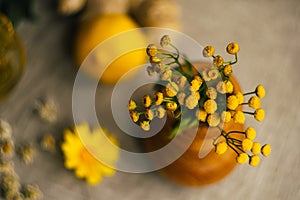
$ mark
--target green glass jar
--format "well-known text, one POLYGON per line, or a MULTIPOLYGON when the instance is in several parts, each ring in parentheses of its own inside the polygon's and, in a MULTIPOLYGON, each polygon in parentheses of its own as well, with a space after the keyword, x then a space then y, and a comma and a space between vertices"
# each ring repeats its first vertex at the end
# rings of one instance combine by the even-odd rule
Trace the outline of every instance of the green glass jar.
POLYGON ((25 64, 25 51, 23 46, 20 40, 16 34, 12 23, 4 14, 0 13, 0 100, 7 96, 18 82, 20 78, 23 73, 25 64))

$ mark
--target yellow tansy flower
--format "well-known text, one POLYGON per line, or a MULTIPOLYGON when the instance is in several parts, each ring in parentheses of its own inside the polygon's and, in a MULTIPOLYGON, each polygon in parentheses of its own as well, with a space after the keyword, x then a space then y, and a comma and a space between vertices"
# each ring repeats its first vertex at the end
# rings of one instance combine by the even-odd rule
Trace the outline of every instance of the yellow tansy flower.
POLYGON ((226 93, 226 86, 224 82, 222 81, 221 81, 217 84, 216 88, 219 93, 224 94, 226 93))
POLYGON ((225 76, 229 76, 232 72, 232 66, 230 65, 226 65, 223 70, 225 76))
POLYGON ((211 69, 213 70, 209 70, 208 73, 208 77, 212 80, 214 80, 218 78, 219 72, 217 69, 211 69))
POLYGON ((200 109, 196 112, 196 116, 198 119, 199 120, 202 122, 206 122, 207 112, 205 110, 201 109, 200 109))
POLYGON ((260 161, 260 157, 256 155, 254 155, 250 157, 250 163, 249 161, 250 166, 257 166, 258 165, 260 161))
POLYGON ((145 131, 149 131, 150 129, 150 122, 148 121, 144 121, 140 122, 140 127, 145 131))
POLYGON ((241 111, 236 111, 233 116, 233 118, 234 122, 240 124, 244 124, 245 120, 245 116, 243 112, 241 111))
POLYGON ((145 117, 149 120, 152 120, 154 117, 154 113, 151 109, 147 109, 145 113, 145 117))
POLYGON ((184 76, 180 76, 180 77, 177 81, 177 83, 180 89, 182 89, 186 86, 187 80, 188 79, 184 76))
POLYGON ((156 92, 155 96, 154 97, 155 102, 153 102, 157 105, 160 105, 163 101, 164 100, 163 97, 163 93, 161 92, 156 92))
POLYGON ((237 97, 238 103, 238 104, 242 104, 244 101, 244 95, 240 92, 238 92, 234 95, 237 97))
POLYGON ((164 71, 162 71, 160 76, 161 80, 169 80, 172 76, 172 70, 169 68, 165 69, 164 71))
POLYGON ((189 109, 194 109, 198 104, 198 100, 195 94, 192 94, 188 96, 185 100, 185 106, 189 109))
POLYGON ((150 107, 152 102, 150 96, 149 95, 145 95, 143 98, 143 103, 146 108, 150 107))
POLYGON ((94 185, 100 182, 103 176, 110 176, 115 173, 115 169, 107 166, 114 166, 118 158, 119 154, 118 148, 113 145, 119 145, 115 137, 108 133, 107 131, 100 128, 95 128, 91 133, 88 123, 84 123, 79 125, 78 125, 72 130, 66 129, 64 132, 64 140, 61 146, 65 159, 65 166, 67 169, 71 169, 75 170, 76 177, 81 178, 85 178, 88 183, 94 185), (100 156, 101 160, 97 159, 98 156, 100 156))
POLYGON ((200 80, 194 79, 191 81, 191 86, 193 91, 198 91, 202 83, 200 82, 198 81, 200 80))
POLYGON ((226 93, 230 93, 229 94, 233 92, 233 83, 232 85, 231 81, 228 80, 225 84, 225 87, 226 93))
POLYGON ((224 154, 226 152, 228 148, 228 146, 226 142, 224 140, 223 142, 217 143, 215 148, 215 152, 220 155, 224 154))
POLYGON ((215 88, 211 87, 209 87, 206 91, 206 96, 207 94, 208 98, 215 100, 217 97, 217 92, 215 88))
POLYGON ((161 106, 160 106, 156 109, 155 114, 156 116, 161 119, 162 118, 165 116, 166 110, 161 106))
POLYGON ((168 97, 174 97, 177 93, 179 89, 177 84, 175 82, 171 82, 167 84, 165 88, 166 94, 168 97))
POLYGON ((270 154, 272 149, 270 145, 269 144, 265 144, 261 149, 261 152, 263 156, 269 156, 269 154, 270 154))
POLYGON ((244 153, 240 153, 237 157, 237 162, 240 164, 244 164, 248 161, 249 157, 248 154, 244 153))
POLYGON ((150 46, 149 44, 146 50, 147 55, 148 53, 148 56, 156 56, 157 52, 157 48, 154 44, 150 44, 150 46))
POLYGON ((253 144, 252 140, 246 138, 246 140, 245 138, 242 142, 242 149, 246 151, 252 150, 251 149, 253 145, 253 144))
POLYGON ((231 110, 234 110, 238 107, 239 103, 238 105, 238 100, 236 96, 234 95, 232 95, 228 97, 227 100, 227 108, 231 110))
POLYGON ((260 104, 261 104, 260 100, 261 99, 256 96, 252 96, 249 100, 248 103, 249 107, 254 108, 255 109, 260 108, 260 104))
POLYGON ((215 66, 220 67, 222 66, 224 62, 223 58, 219 55, 218 55, 214 57, 213 62, 215 66))
POLYGON ((134 101, 130 99, 128 105, 128 110, 130 111, 134 110, 137 106, 135 102, 136 101, 134 101))
POLYGON ((228 53, 233 55, 237 53, 238 53, 239 49, 239 47, 238 43, 234 42, 233 42, 229 44, 228 43, 226 50, 228 53))
POLYGON ((254 114, 254 118, 258 121, 263 121, 265 116, 265 111, 261 108, 259 108, 255 110, 254 114))
POLYGON ((265 95, 265 87, 264 89, 263 85, 258 85, 256 88, 255 92, 256 94, 259 98, 263 98, 265 95))
POLYGON ((177 108, 177 104, 174 102, 170 102, 166 103, 166 108, 171 111, 175 111, 177 108))
POLYGON ((216 113, 214 113, 210 115, 207 117, 207 122, 209 125, 210 126, 215 127, 219 125, 220 123, 220 118, 218 114, 216 113))
POLYGON ((246 130, 245 132, 246 136, 246 138, 250 139, 251 140, 255 139, 256 137, 256 131, 253 127, 249 126, 246 130))
POLYGON ((212 114, 216 112, 215 111, 217 110, 217 104, 215 100, 209 99, 204 103, 204 109, 208 114, 212 114))
POLYGON ((139 116, 137 112, 135 111, 131 111, 130 114, 130 116, 133 121, 133 122, 137 122, 139 120, 139 116))
POLYGON ((251 152, 255 155, 259 154, 261 151, 261 144, 258 142, 253 142, 253 146, 252 147, 251 152))
POLYGON ((207 46, 203 49, 203 53, 202 51, 204 57, 210 57, 214 54, 214 50, 215 51, 213 46, 207 46))
POLYGON ((223 122, 228 123, 231 119, 231 113, 228 111, 223 111, 221 115, 221 118, 223 122))

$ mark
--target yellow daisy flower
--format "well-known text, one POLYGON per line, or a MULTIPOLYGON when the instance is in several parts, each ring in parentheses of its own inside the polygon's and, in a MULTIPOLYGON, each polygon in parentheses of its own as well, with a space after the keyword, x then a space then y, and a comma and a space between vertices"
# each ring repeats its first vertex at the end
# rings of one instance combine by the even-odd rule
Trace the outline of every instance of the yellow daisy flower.
POLYGON ((150 129, 150 122, 148 121, 144 121, 140 122, 140 127, 145 131, 149 131, 150 129))
POLYGON ((154 117, 154 113, 151 109, 147 109, 145 112, 145 116, 148 120, 152 120, 154 117))
POLYGON ((130 98, 128 105, 128 110, 130 111, 135 110, 135 109, 137 106, 135 102, 136 101, 134 101, 131 99, 130 98))
POLYGON ((217 104, 215 100, 209 99, 204 103, 204 107, 205 111, 209 114, 211 114, 215 113, 215 112, 217 109, 217 104))
POLYGON ((160 105, 163 101, 164 100, 163 95, 163 93, 161 92, 156 92, 155 96, 154 97, 155 102, 154 102, 156 105, 160 105))
POLYGON ((238 163, 240 164, 244 164, 248 161, 249 157, 248 154, 244 153, 240 153, 237 157, 238 158, 236 158, 238 163))
POLYGON ((225 76, 229 76, 232 72, 232 66, 230 65, 226 65, 223 70, 225 76))
POLYGON ((261 151, 262 155, 266 157, 267 156, 269 156, 270 152, 271 154, 272 149, 270 145, 269 144, 265 144, 261 149, 261 151))
POLYGON ((265 116, 265 111, 261 108, 259 108, 255 110, 254 114, 254 118, 258 121, 263 121, 265 116))
POLYGON ((146 108, 150 107, 152 102, 150 96, 149 95, 145 95, 143 98, 143 103, 146 108))
POLYGON ((233 42, 229 44, 228 43, 226 50, 228 53, 233 55, 237 53, 238 53, 239 49, 239 47, 238 43, 234 42, 233 42))
POLYGON ((260 161, 260 157, 256 155, 254 155, 250 157, 250 161, 249 162, 250 166, 257 166, 258 165, 260 161))
POLYGON ((214 50, 215 51, 213 46, 207 46, 203 49, 203 53, 202 51, 204 57, 210 57, 214 54, 214 50))
POLYGON ((236 96, 234 95, 232 95, 228 97, 227 100, 227 108, 231 110, 234 110, 238 107, 239 103, 238 105, 238 100, 236 96))
POLYGON ((224 61, 224 59, 219 55, 218 55, 214 57, 213 62, 215 66, 220 67, 223 65, 224 61))
POLYGON ((135 111, 131 111, 130 114, 130 116, 133 122, 137 122, 139 119, 139 114, 135 111))
POLYGON ((265 87, 264 89, 263 85, 258 85, 256 88, 255 92, 256 94, 259 98, 263 98, 265 95, 265 87))
POLYGON ((252 147, 251 152, 255 155, 259 154, 261 151, 261 144, 258 142, 253 142, 253 146, 252 147))
POLYGON ((198 119, 199 120, 202 122, 205 122, 206 121, 207 113, 205 110, 201 109, 196 112, 196 116, 198 119))
POLYGON ((251 140, 255 139, 256 137, 256 131, 253 127, 249 126, 246 130, 245 132, 246 136, 246 138, 250 139, 251 140))
POLYGON ((251 150, 251 149, 253 145, 253 144, 252 140, 246 138, 246 140, 245 138, 242 142, 242 146, 243 150, 247 151, 251 150))
POLYGON ((236 111, 233 116, 233 118, 234 122, 240 124, 244 124, 245 120, 245 116, 243 112, 241 111, 236 111))
POLYGON ((171 111, 175 111, 177 108, 177 104, 174 102, 170 102, 166 103, 166 108, 171 111))
POLYGON ((249 107, 250 107, 255 109, 260 108, 261 102, 260 103, 260 98, 256 96, 252 96, 249 100, 248 103, 249 107))
POLYGON ((72 130, 66 129, 64 132, 64 140, 61 146, 65 159, 65 168, 75 170, 76 177, 81 178, 85 178, 88 184, 94 185, 100 182, 103 176, 110 176, 114 174, 116 170, 108 166, 114 166, 119 156, 118 148, 115 148, 114 144, 115 145, 119 146, 118 142, 114 136, 110 135, 107 131, 100 128, 96 128, 91 132, 88 123, 83 123, 78 125, 72 130), (101 161, 96 157, 101 156, 101 161), (113 143, 114 145, 110 144, 113 143))
POLYGON ((242 104, 244 101, 244 95, 240 92, 238 92, 234 95, 237 97, 238 103, 238 104, 242 104))
POLYGON ((210 115, 207 117, 207 122, 209 125, 210 126, 215 127, 219 125, 220 123, 220 118, 218 114, 216 113, 214 113, 210 115))
POLYGON ((226 142, 224 140, 223 142, 217 143, 215 148, 215 152, 220 155, 224 154, 226 152, 228 148, 228 146, 226 142))
POLYGON ((231 81, 228 80, 225 84, 225 87, 226 93, 230 93, 229 94, 233 92, 233 83, 232 85, 231 81))

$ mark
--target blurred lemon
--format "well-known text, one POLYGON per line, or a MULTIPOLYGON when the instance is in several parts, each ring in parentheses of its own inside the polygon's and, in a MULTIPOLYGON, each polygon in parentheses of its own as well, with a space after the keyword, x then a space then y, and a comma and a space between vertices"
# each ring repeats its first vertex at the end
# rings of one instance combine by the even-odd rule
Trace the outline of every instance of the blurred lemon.
POLYGON ((145 63, 146 59, 146 55, 145 51, 146 43, 145 37, 141 30, 136 28, 139 26, 126 14, 102 14, 88 22, 81 23, 76 36, 74 49, 76 63, 80 66, 88 55, 90 56, 83 68, 88 74, 97 79, 99 79, 98 75, 102 74, 100 81, 107 84, 114 84, 127 72, 131 69, 145 63), (99 44, 98 48, 94 48, 99 44), (93 50, 92 54, 88 54, 93 50))

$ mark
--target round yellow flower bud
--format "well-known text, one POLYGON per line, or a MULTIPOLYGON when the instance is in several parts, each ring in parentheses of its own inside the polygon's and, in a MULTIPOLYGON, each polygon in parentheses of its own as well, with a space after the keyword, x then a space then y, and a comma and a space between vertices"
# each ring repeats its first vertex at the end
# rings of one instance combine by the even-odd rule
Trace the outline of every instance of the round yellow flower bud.
POLYGON ((167 84, 165 89, 166 93, 167 96, 170 97, 174 97, 177 93, 179 89, 177 84, 175 82, 171 82, 167 84))
POLYGON ((227 100, 227 108, 231 110, 234 110, 238 107, 239 103, 238 105, 238 100, 236 96, 234 95, 232 95, 228 97, 227 100))
POLYGON ((223 111, 221 117, 223 122, 227 123, 230 122, 231 118, 231 113, 228 111, 223 111))
POLYGON ((256 137, 256 131, 253 127, 249 126, 246 130, 245 132, 246 134, 246 138, 250 139, 251 140, 255 139, 256 137))
POLYGON ((218 114, 216 113, 214 113, 210 115, 207 117, 207 122, 209 125, 210 126, 215 127, 219 125, 220 123, 220 118, 218 114))
POLYGON ((144 121, 140 122, 140 127, 145 131, 149 131, 150 129, 150 125, 149 121, 144 121))
POLYGON ((244 97, 242 93, 240 92, 238 92, 234 95, 236 96, 238 100, 238 104, 242 104, 244 101, 244 97))
POLYGON ((195 108, 198 104, 198 100, 195 94, 192 94, 188 96, 185 100, 185 106, 189 109, 191 110, 195 108))
POLYGON ((264 89, 263 85, 258 85, 256 88, 255 92, 256 94, 259 98, 263 98, 265 95, 265 87, 264 89))
POLYGON ((198 119, 199 120, 202 122, 205 122, 206 121, 207 113, 205 110, 201 109, 196 112, 196 116, 198 119))
POLYGON ((148 56, 152 56, 152 57, 156 56, 157 52, 157 47, 153 44, 149 44, 146 50, 146 52, 148 56))
POLYGON ((270 145, 269 144, 265 144, 261 149, 261 151, 262 155, 266 157, 269 156, 270 152, 271 154, 271 150, 272 150, 270 145))
POLYGON ((215 147, 215 151, 218 155, 222 155, 223 154, 227 151, 228 147, 227 143, 224 141, 223 142, 217 143, 215 147))
POLYGON ((154 113, 151 109, 147 109, 145 113, 145 117, 149 120, 152 120, 154 117, 154 113))
POLYGON ((254 96, 250 98, 248 102, 249 107, 250 107, 255 109, 260 108, 260 103, 261 105, 260 98, 256 97, 258 96, 254 96))
POLYGON ((220 67, 222 66, 224 62, 223 58, 219 55, 218 55, 214 57, 213 62, 215 66, 220 67))
POLYGON ((249 165, 252 166, 257 166, 258 165, 260 161, 260 157, 256 155, 254 155, 250 157, 250 160, 249 165))
POLYGON ((209 99, 204 103, 204 107, 205 111, 209 114, 211 114, 215 113, 215 112, 217 109, 217 104, 215 100, 209 99))
POLYGON ((244 124, 245 120, 245 116, 243 112, 241 111, 236 111, 233 116, 233 118, 234 122, 240 124, 244 124))
POLYGON ((156 105, 160 105, 163 101, 164 100, 163 95, 163 93, 161 92, 156 92, 156 93, 154 97, 155 103, 156 105))
POLYGON ((135 110, 135 109, 137 106, 135 102, 135 100, 134 102, 131 98, 129 101, 128 108, 129 111, 135 110))
POLYGON ((233 92, 233 83, 232 85, 231 81, 228 80, 225 84, 226 92, 226 93, 230 93, 229 94, 233 92))
POLYGON ((208 73, 208 77, 212 80, 214 80, 218 78, 219 72, 217 69, 211 69, 213 70, 209 70, 208 73))
POLYGON ((139 116, 137 112, 135 111, 131 111, 130 114, 130 116, 133 122, 137 122, 139 120, 139 116))
POLYGON ((151 99, 149 95, 145 95, 143 98, 143 104, 146 108, 150 107, 152 102, 151 103, 151 99))
POLYGON ((207 46, 203 49, 203 53, 202 51, 204 57, 210 57, 214 54, 214 50, 215 51, 213 46, 207 46))
POLYGON ((157 63, 161 63, 161 61, 158 57, 154 56, 150 56, 149 61, 151 61, 149 62, 153 64, 157 63))
POLYGON ((166 110, 161 106, 160 106, 156 109, 155 114, 159 119, 161 119, 165 116, 166 110))
POLYGON ((177 108, 177 104, 174 102, 170 102, 166 103, 166 108, 171 111, 175 111, 177 108))
POLYGON ((219 93, 224 94, 226 93, 226 86, 224 82, 222 81, 221 81, 217 84, 216 88, 219 93))
POLYGON ((259 154, 261 151, 261 144, 258 142, 253 142, 253 146, 252 147, 251 152, 255 155, 259 154))
POLYGON ((244 164, 248 161, 249 157, 248 154, 244 153, 240 153, 237 157, 237 162, 240 164, 244 164))
POLYGON ((246 138, 246 140, 245 138, 242 142, 242 149, 246 151, 252 150, 251 149, 253 145, 253 144, 252 140, 246 138))
POLYGON ((191 81, 191 86, 193 91, 198 91, 201 85, 202 84, 198 81, 200 80, 194 79, 191 81))
POLYGON ((254 117, 257 121, 263 121, 265 116, 265 111, 261 108, 259 108, 255 110, 254 117))
POLYGON ((211 87, 209 87, 206 91, 206 96, 207 94, 208 98, 215 100, 217 97, 217 92, 215 88, 211 87))
POLYGON ((234 54, 238 53, 239 49, 239 45, 235 42, 231 42, 233 43, 228 44, 226 50, 228 53, 234 55, 234 54))
POLYGON ((227 76, 231 75, 232 71, 232 66, 230 65, 226 65, 223 70, 225 76, 227 76))

